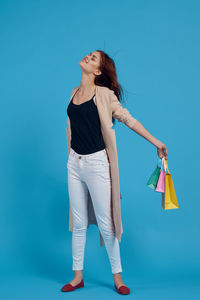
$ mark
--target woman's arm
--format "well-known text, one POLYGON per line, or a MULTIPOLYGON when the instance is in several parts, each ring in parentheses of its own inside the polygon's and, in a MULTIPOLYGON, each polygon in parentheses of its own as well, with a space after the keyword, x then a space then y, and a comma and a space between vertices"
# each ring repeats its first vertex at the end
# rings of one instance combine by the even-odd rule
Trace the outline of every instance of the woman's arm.
POLYGON ((157 147, 157 154, 161 159, 164 155, 167 160, 167 156, 168 154, 167 149, 164 143, 163 143, 150 134, 138 120, 134 118, 126 108, 123 108, 117 97, 114 93, 114 91, 112 91, 111 98, 111 105, 112 115, 113 117, 118 119, 119 122, 122 122, 132 130, 134 131, 143 137, 151 143, 157 147))
POLYGON ((160 158, 165 157, 165 159, 168 159, 167 156, 168 155, 167 148, 164 143, 163 143, 154 137, 151 133, 147 131, 141 123, 137 120, 137 121, 132 129, 137 133, 143 137, 151 143, 157 147, 157 153, 160 158))

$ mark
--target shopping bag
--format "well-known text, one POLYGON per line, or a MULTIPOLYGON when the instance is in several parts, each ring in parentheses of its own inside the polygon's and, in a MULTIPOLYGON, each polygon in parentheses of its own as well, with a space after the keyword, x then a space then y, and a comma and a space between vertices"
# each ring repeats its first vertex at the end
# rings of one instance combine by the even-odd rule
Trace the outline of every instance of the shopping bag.
POLYGON ((165 192, 165 173, 166 173, 164 161, 164 157, 163 156, 162 161, 160 173, 160 175, 158 179, 157 185, 155 191, 160 192, 165 192))
POLYGON ((161 169, 160 164, 162 160, 163 159, 159 158, 158 161, 157 165, 154 171, 150 177, 147 183, 147 186, 155 190, 160 174, 161 169))
POLYGON ((164 163, 166 174, 168 171, 168 164, 166 159, 164 159, 164 163))
POLYGON ((165 191, 166 192, 162 193, 162 205, 163 209, 174 209, 179 208, 179 207, 178 203, 174 186, 171 173, 169 171, 168 165, 166 159, 165 160, 165 165, 167 169, 167 173, 165 175, 165 191))

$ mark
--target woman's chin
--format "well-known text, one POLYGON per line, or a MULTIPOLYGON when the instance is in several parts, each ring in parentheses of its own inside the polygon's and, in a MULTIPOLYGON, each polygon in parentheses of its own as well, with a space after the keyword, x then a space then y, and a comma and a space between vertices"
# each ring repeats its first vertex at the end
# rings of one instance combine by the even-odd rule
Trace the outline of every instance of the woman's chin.
POLYGON ((79 61, 79 63, 78 63, 80 66, 81 68, 84 64, 84 62, 83 61, 79 61))

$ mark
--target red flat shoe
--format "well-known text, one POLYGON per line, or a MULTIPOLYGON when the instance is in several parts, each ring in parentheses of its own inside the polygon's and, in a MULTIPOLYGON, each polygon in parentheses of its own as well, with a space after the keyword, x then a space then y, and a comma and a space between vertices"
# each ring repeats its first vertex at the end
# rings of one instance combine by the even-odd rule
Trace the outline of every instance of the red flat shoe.
POLYGON ((115 287, 118 293, 121 294, 125 294, 123 295, 130 294, 130 289, 128 287, 124 286, 123 285, 118 288, 117 287, 115 283, 115 287))
POLYGON ((61 291, 66 292, 73 291, 78 288, 84 287, 84 283, 83 278, 80 283, 74 286, 73 285, 69 283, 67 284, 62 287, 61 291))

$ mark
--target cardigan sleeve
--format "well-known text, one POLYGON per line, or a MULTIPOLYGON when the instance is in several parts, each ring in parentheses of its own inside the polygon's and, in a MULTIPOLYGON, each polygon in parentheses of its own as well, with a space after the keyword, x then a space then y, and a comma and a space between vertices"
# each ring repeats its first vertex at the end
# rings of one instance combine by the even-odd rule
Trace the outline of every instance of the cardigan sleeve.
POLYGON ((116 95, 115 96, 114 91, 112 91, 111 98, 111 104, 112 116, 117 119, 118 119, 118 121, 123 123, 131 129, 134 130, 134 127, 137 121, 137 119, 133 117, 127 109, 122 107, 122 106, 116 95))

